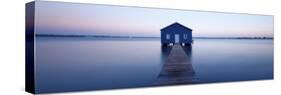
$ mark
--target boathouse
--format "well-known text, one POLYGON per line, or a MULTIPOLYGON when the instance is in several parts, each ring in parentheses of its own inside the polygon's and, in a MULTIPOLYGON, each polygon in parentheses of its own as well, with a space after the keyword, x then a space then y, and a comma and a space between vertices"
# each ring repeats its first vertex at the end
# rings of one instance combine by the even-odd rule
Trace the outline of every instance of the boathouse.
POLYGON ((163 28, 159 31, 161 31, 161 41, 162 45, 170 45, 179 44, 184 46, 185 45, 189 45, 193 42, 192 37, 192 29, 189 28, 177 22, 176 22, 172 24, 163 28))

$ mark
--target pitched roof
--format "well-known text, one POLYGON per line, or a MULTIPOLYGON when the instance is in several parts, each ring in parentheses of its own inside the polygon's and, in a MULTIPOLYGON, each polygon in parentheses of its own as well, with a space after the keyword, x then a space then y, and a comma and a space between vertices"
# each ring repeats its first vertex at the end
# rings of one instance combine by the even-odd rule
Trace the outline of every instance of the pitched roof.
POLYGON ((184 28, 189 31, 191 31, 193 30, 177 22, 174 23, 163 28, 160 30, 162 31, 169 28, 176 27, 180 27, 184 28))

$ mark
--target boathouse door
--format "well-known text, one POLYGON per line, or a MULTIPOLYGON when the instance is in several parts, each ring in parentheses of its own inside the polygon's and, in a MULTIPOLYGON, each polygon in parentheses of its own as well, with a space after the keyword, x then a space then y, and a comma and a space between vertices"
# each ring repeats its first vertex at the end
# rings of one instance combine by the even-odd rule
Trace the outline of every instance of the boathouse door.
POLYGON ((179 34, 175 34, 175 43, 179 43, 179 34))

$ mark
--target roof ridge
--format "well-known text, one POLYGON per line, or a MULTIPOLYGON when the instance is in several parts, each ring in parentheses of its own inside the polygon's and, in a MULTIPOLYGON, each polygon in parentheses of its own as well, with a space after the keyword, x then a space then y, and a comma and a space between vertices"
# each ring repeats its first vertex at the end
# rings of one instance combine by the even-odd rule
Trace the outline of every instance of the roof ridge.
POLYGON ((161 29, 162 30, 167 28, 171 26, 178 25, 192 31, 193 30, 185 26, 178 22, 175 22, 161 29))

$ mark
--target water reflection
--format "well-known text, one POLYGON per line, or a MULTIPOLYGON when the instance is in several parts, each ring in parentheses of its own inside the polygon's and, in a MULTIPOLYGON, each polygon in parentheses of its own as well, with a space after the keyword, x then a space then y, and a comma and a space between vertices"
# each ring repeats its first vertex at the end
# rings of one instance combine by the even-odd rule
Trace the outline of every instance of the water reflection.
POLYGON ((192 65, 191 61, 192 51, 192 46, 190 45, 183 46, 177 45, 173 45, 175 46, 162 46, 162 59, 163 63, 162 68, 158 76, 158 84, 164 85, 169 84, 176 84, 189 83, 193 83, 195 79, 195 72, 192 65))
POLYGON ((173 46, 161 45, 161 54, 162 58, 162 62, 163 64, 166 58, 167 60, 168 55, 170 54, 170 50, 171 51, 173 46))
POLYGON ((125 39, 116 40, 118 39, 107 40, 90 38, 60 37, 53 38, 49 37, 36 37, 36 83, 35 87, 38 92, 54 92, 69 91, 90 90, 107 89, 120 88, 137 87, 163 85, 186 84, 219 82, 234 81, 250 80, 273 79, 273 40, 215 40, 197 39, 196 44, 192 44, 192 46, 162 46, 157 39, 153 40, 143 39, 145 40, 136 39, 132 41, 132 39, 125 40, 125 39))

